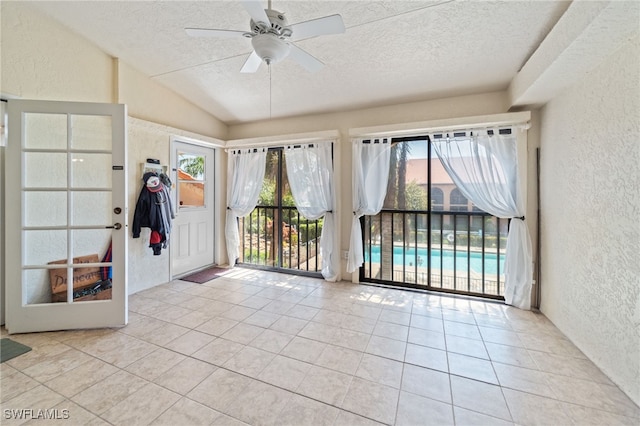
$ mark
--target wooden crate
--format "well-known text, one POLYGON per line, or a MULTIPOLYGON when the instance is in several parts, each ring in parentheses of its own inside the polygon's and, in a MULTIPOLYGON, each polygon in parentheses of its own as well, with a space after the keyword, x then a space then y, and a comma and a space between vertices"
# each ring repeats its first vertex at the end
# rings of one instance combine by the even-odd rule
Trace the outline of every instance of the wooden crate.
MULTIPOLYGON (((52 294, 52 302, 66 301, 66 295, 68 286, 67 269, 64 268, 60 269, 53 269, 49 270, 50 283, 52 294)), ((82 267, 73 269, 73 290, 79 290, 91 286, 101 280, 100 267, 82 267)), ((91 254, 93 255, 81 256, 73 258, 73 264, 94 263, 99 263, 100 261, 98 254, 91 254)), ((59 264, 67 264, 67 259, 49 262, 48 264, 52 265, 59 264)))

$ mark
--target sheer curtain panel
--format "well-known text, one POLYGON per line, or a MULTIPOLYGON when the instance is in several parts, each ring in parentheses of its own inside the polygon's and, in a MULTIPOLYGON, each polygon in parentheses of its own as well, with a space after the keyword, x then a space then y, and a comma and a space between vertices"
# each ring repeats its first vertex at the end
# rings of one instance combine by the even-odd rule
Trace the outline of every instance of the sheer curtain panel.
POLYGON ((354 140, 352 150, 353 155, 352 164, 353 218, 350 239, 350 246, 347 267, 347 272, 354 272, 363 264, 364 260, 362 232, 359 220, 363 215, 376 215, 382 208, 387 189, 390 161, 391 139, 376 139, 374 140, 354 140))
POLYGON ((532 265, 532 251, 528 230, 523 220, 525 211, 520 190, 518 172, 516 134, 500 135, 497 129, 491 131, 485 130, 467 132, 466 136, 450 138, 446 135, 429 135, 435 150, 443 166, 461 192, 479 208, 497 217, 511 219, 507 239, 505 265, 505 303, 528 311, 531 307, 532 265))
POLYGON ((285 147, 285 156, 288 178, 295 204, 298 210, 306 219, 315 220, 324 217, 320 240, 320 250, 322 261, 322 275, 328 281, 336 281, 339 275, 339 257, 334 216, 334 189, 332 151, 330 142, 317 144, 285 147))
POLYGON ((238 227, 238 218, 248 215, 255 207, 263 185, 266 163, 267 148, 228 150, 227 193, 227 210, 225 232, 229 264, 232 268, 239 257, 239 245, 240 239, 238 227))

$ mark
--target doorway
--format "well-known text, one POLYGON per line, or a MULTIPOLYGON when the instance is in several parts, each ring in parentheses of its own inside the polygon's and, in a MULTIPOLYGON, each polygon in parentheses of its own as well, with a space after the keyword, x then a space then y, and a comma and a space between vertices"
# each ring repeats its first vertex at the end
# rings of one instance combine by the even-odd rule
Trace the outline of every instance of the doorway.
POLYGON ((426 137, 394 138, 392 143, 388 187, 382 210, 376 215, 362 217, 361 222, 363 232, 365 261, 360 270, 360 281, 389 285, 500 299, 504 299, 504 266, 509 220, 499 218, 481 210, 463 195, 439 160, 430 140, 426 137))
POLYGON ((240 234, 241 238, 239 264, 284 272, 301 274, 321 277, 322 261, 319 247, 324 218, 316 220, 309 220, 302 216, 296 207, 289 183, 283 148, 270 148, 267 154, 267 160, 263 185, 256 208, 247 216, 239 219, 240 234))
POLYGON ((175 278, 211 266, 215 264, 215 208, 214 204, 215 196, 215 150, 210 147, 177 139, 172 142, 171 160, 176 198, 175 203, 176 215, 173 225, 170 247, 171 251, 171 275, 175 278))

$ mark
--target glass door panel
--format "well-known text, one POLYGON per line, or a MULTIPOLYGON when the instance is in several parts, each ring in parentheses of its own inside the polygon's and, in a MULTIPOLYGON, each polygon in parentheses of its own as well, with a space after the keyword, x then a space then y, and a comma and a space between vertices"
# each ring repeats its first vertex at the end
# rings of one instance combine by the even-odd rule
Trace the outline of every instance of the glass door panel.
POLYGON ((111 190, 112 185, 111 176, 112 159, 110 154, 82 152, 83 153, 74 153, 70 155, 71 159, 71 187, 76 188, 107 189, 111 190))
POLYGON ((71 129, 72 133, 71 148, 75 150, 92 150, 97 151, 102 150, 107 151, 111 151, 112 147, 112 120, 110 116, 74 115, 71 118, 71 129))
POLYGON ((178 152, 178 170, 177 174, 178 182, 178 209, 191 208, 206 207, 206 196, 206 166, 205 156, 194 153, 184 152, 178 152))
POLYGON ((30 191, 24 193, 24 205, 25 209, 24 222, 25 226, 30 227, 43 227, 66 226, 67 222, 67 193, 62 191, 58 192, 30 191))
POLYGON ((84 226, 105 227, 110 225, 112 208, 112 195, 110 191, 74 191, 70 193, 72 198, 71 223, 76 226, 84 226))
POLYGON ((56 152, 35 152, 31 151, 24 154, 24 162, 25 166, 24 175, 24 184, 26 188, 66 188, 68 182, 67 177, 67 154, 56 152))
POLYGON ((33 113, 26 113, 24 119, 24 149, 42 149, 46 150, 59 149, 66 149, 67 145, 67 114, 33 113))

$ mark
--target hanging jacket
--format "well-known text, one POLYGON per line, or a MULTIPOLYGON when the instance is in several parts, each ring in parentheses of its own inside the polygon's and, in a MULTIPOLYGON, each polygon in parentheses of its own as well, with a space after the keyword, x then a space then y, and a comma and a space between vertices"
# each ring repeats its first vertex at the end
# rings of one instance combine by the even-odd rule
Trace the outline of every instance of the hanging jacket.
POLYGON ((162 191, 154 188, 154 192, 148 188, 147 183, 151 177, 158 177, 155 173, 149 172, 144 174, 143 179, 144 184, 140 192, 135 209, 132 228, 133 238, 140 238, 141 228, 145 227, 157 232, 160 236, 162 242, 166 241, 167 231, 163 217, 164 204, 167 202, 162 191))

